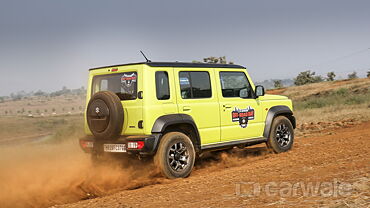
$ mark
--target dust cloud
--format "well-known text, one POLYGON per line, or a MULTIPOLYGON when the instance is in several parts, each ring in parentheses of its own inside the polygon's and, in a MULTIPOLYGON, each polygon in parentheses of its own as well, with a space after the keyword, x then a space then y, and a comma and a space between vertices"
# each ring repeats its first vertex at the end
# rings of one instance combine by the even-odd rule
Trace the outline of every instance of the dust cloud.
MULTIPOLYGON (((111 160, 105 161, 103 165, 92 164, 90 155, 83 152, 80 148, 77 139, 69 139, 64 142, 57 144, 43 144, 0 146, 0 207, 48 207, 54 205, 69 203, 111 194, 123 190, 129 190, 160 183, 169 183, 170 180, 162 178, 150 160, 146 162, 135 160, 129 165, 118 160, 111 160)), ((221 169, 244 165, 255 158, 260 158, 269 154, 265 147, 258 147, 241 150, 236 149, 226 152, 222 151, 218 152, 207 153, 196 162, 194 169, 195 172, 216 171, 221 169)))
POLYGON ((60 144, 45 144, 13 146, 0 146, 0 207, 46 207, 54 205, 67 203, 109 194, 121 190, 138 188, 146 185, 160 183, 164 180, 157 176, 157 174, 152 165, 146 165, 122 167, 118 162, 110 161, 109 164, 96 166, 91 163, 89 154, 83 153, 78 144, 77 140, 69 140, 60 144))

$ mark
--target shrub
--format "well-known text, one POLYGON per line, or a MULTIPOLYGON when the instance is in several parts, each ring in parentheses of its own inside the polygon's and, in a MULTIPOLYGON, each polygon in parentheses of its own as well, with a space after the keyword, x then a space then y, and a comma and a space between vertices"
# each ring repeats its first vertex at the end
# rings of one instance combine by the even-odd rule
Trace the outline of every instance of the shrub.
POLYGON ((281 80, 276 80, 272 81, 274 82, 274 88, 278 89, 283 87, 281 80))
POLYGON ((341 88, 336 91, 334 93, 341 96, 345 96, 349 94, 348 92, 349 92, 347 88, 341 88))
POLYGON ((329 81, 334 81, 335 77, 336 76, 334 72, 329 72, 328 71, 326 80, 329 81))
POLYGON ((349 74, 348 75, 348 79, 354 79, 358 78, 357 73, 358 72, 353 72, 349 74))
POLYGON ((294 84, 298 86, 307 84, 312 83, 322 82, 323 80, 324 79, 320 76, 315 76, 315 72, 311 72, 310 70, 306 70, 308 71, 300 72, 298 75, 294 80, 294 84))
POLYGON ((366 98, 361 96, 354 96, 347 98, 344 102, 344 104, 348 105, 352 105, 361 104, 366 102, 366 98))

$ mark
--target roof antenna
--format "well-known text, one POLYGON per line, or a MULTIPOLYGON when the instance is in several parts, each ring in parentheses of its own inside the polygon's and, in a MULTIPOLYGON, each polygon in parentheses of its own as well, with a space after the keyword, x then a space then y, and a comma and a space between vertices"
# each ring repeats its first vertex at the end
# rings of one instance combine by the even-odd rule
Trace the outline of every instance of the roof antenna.
POLYGON ((146 60, 146 62, 151 62, 151 59, 150 61, 140 49, 140 51, 141 53, 146 60))

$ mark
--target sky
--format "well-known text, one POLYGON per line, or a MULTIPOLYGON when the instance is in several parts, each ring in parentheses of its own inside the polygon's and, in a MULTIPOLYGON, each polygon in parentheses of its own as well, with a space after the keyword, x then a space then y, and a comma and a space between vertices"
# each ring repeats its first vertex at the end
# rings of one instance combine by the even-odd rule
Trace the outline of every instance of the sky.
POLYGON ((86 86, 89 68, 101 66, 145 61, 138 51, 143 50, 152 61, 182 61, 189 62, 211 56, 226 56, 228 60, 246 67, 255 82, 267 79, 275 79, 294 78, 300 71, 311 70, 322 75, 334 70, 339 76, 345 77, 349 72, 356 71, 361 76, 365 76, 366 71, 370 69, 370 1, 352 0, 269 0, 250 1, 246 0, 189 0, 185 1, 175 0, 138 0, 134 1, 116 0, 65 0, 61 1, 51 0, 0 0, 0 96, 23 90, 27 92, 41 90, 50 92, 60 89, 64 86, 71 88, 86 86))

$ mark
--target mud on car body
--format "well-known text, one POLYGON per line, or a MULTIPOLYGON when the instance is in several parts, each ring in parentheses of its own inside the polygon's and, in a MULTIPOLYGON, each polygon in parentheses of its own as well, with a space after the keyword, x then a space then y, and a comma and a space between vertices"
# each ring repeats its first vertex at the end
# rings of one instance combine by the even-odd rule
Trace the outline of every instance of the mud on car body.
POLYGON ((294 136, 295 120, 293 113, 291 100, 284 96, 270 95, 265 94, 263 86, 254 86, 245 67, 239 65, 168 62, 144 62, 103 67, 90 69, 87 97, 87 108, 85 116, 85 129, 87 136, 79 140, 83 150, 91 154, 94 159, 110 154, 119 155, 128 155, 152 158, 155 164, 161 171, 164 176, 169 178, 186 177, 191 173, 196 156, 205 151, 217 150, 236 146, 241 147, 262 143, 266 143, 269 148, 277 153, 287 151, 292 147, 294 136))

